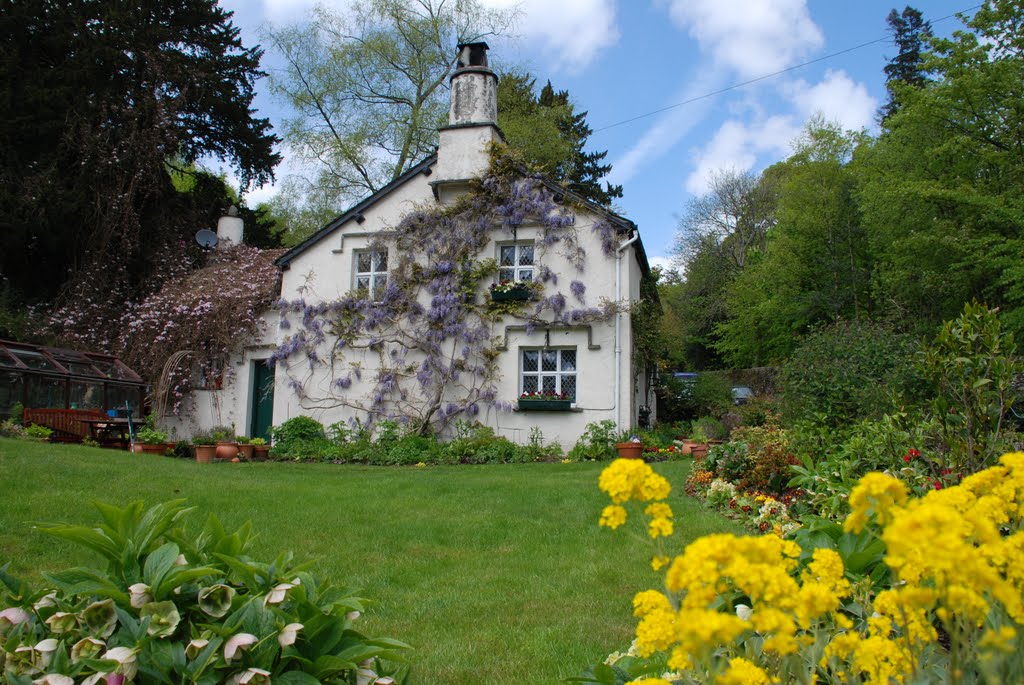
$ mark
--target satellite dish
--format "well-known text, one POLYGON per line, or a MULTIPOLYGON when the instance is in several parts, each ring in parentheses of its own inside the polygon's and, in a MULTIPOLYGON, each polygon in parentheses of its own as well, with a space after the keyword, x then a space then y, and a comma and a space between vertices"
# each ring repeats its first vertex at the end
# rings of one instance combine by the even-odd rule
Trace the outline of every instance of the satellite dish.
POLYGON ((207 249, 215 247, 218 242, 217 234, 211 230, 207 229, 201 229, 196 233, 195 240, 202 248, 207 249))

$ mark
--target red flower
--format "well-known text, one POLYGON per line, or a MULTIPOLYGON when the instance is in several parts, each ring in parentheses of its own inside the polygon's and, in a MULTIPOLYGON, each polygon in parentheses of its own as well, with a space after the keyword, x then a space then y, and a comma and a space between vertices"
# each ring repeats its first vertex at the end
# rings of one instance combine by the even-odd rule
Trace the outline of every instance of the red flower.
POLYGON ((939 481, 934 481, 933 486, 935 490, 939 490, 943 489, 943 484, 939 481))
POLYGON ((915 458, 920 456, 920 452, 916 449, 912 448, 907 451, 910 456, 915 458))
POLYGON ((912 458, 910 454, 907 454, 903 456, 903 460, 908 463, 910 462, 912 458))

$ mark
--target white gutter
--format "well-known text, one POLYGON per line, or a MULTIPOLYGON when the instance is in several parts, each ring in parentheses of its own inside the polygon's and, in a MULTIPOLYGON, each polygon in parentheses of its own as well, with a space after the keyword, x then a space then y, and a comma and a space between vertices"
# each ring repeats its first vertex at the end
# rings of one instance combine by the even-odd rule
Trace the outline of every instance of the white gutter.
MULTIPOLYGON (((622 432, 621 419, 621 404, 620 400, 621 382, 621 358, 622 354, 621 339, 621 312, 617 312, 615 320, 614 343, 614 363, 615 367, 614 378, 614 404, 616 431, 622 432)), ((632 238, 619 245, 616 251, 615 300, 617 304, 621 301, 621 262, 624 250, 639 239, 639 233, 635 232, 632 238)))

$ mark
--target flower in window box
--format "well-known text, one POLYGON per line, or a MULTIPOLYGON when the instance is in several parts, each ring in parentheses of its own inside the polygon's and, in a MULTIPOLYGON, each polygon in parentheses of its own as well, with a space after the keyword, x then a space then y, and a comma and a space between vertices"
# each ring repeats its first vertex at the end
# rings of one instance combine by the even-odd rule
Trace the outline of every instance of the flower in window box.
POLYGON ((549 411, 570 410, 573 399, 568 394, 542 391, 536 391, 534 392, 525 392, 521 394, 518 405, 520 410, 536 410, 549 411))
POLYGON ((505 301, 528 300, 533 294, 532 283, 527 281, 514 281, 505 279, 491 285, 490 290, 492 300, 497 301, 505 301))

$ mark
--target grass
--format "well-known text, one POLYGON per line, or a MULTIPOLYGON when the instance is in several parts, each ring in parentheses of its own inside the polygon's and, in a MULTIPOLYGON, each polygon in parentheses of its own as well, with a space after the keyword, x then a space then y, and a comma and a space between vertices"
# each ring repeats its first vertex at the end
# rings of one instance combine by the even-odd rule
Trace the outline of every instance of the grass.
MULTIPOLYGON (((422 685, 554 683, 630 643, 634 624, 629 602, 636 591, 659 586, 659 577, 648 568, 649 548, 641 536, 598 528, 597 519, 607 500, 596 484, 602 464, 550 464, 401 468, 266 463, 202 465, 187 461, 74 446, 58 446, 0 439, 0 473, 4 473, 4 496, 0 498, 0 563, 11 562, 11 574, 40 582, 43 572, 99 561, 77 547, 32 531, 31 521, 94 523, 100 518, 90 504, 94 499, 119 503, 186 498, 196 509, 189 521, 198 528, 210 511, 232 527, 251 519, 260 535, 249 555, 266 560, 289 548, 301 559, 317 558, 313 573, 354 588, 375 603, 361 622, 366 633, 397 638, 412 644, 413 682, 422 685)), ((682 494, 688 461, 654 465, 675 486, 672 498, 679 546, 700 535, 739 529, 682 494)))

